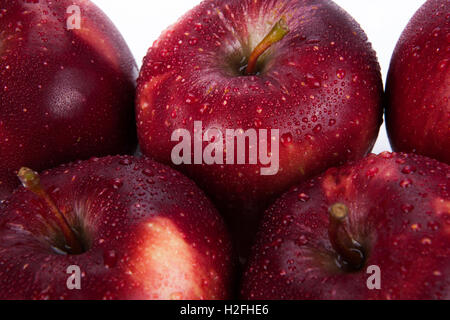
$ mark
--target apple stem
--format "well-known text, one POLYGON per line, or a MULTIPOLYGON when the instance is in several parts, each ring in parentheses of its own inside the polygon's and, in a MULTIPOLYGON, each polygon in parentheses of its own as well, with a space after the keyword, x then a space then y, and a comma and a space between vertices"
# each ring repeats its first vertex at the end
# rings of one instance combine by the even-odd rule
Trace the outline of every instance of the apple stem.
POLYGON ((345 204, 337 203, 330 207, 330 214, 329 237, 333 248, 350 268, 353 270, 359 270, 364 266, 365 258, 363 247, 351 237, 345 227, 345 224, 348 219, 349 209, 345 204))
POLYGON ((24 167, 19 170, 18 176, 20 180, 24 187, 32 192, 38 196, 46 202, 51 212, 55 218, 64 235, 67 244, 70 248, 70 254, 81 254, 83 250, 75 231, 71 228, 69 223, 63 213, 59 210, 54 202, 48 194, 43 188, 40 182, 40 178, 38 173, 28 168, 24 167))
POLYGON ((269 48, 274 44, 282 40, 290 31, 288 27, 284 18, 281 18, 275 25, 269 33, 257 46, 253 51, 250 57, 246 70, 246 75, 251 75, 255 73, 256 68, 259 57, 269 48))

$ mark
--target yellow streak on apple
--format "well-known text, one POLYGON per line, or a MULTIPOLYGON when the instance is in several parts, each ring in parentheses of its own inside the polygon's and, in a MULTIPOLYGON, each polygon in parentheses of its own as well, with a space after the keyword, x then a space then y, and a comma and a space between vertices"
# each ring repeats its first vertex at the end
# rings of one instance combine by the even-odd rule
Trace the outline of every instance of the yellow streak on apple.
POLYGON ((146 229, 141 236, 144 240, 143 249, 141 249, 135 259, 133 274, 134 279, 142 284, 149 293, 148 299, 178 300, 183 299, 206 299, 214 298, 218 292, 214 292, 216 288, 221 288, 221 281, 214 270, 210 270, 203 264, 208 262, 197 251, 192 245, 186 242, 184 235, 170 219, 162 217, 156 217, 146 224, 146 229), (207 281, 207 287, 202 288, 202 284, 207 281))
MULTIPOLYGON (((439 215, 445 215, 445 214, 449 215, 450 213, 450 201, 442 198, 436 198, 435 200, 434 198, 433 204, 432 204, 435 211, 439 215)), ((449 235, 450 235, 450 226, 447 224, 445 227, 445 233, 449 235)))
POLYGON ((147 113, 153 111, 148 108, 153 106, 153 97, 157 92, 156 88, 163 82, 172 75, 173 75, 173 71, 172 71, 156 76, 152 77, 152 79, 145 84, 139 96, 139 107, 142 113, 140 116, 143 117, 147 117, 147 113))
POLYGON ((346 197, 350 198, 354 190, 354 186, 352 177, 352 173, 344 177, 342 174, 339 174, 339 183, 333 175, 329 174, 325 176, 323 183, 323 188, 325 193, 328 198, 333 198, 337 194, 343 193, 345 198, 346 197))
MULTIPOLYGON (((118 52, 117 48, 109 39, 108 35, 103 33, 102 31, 85 16, 81 14, 81 20, 80 29, 73 29, 72 31, 80 38, 84 41, 100 55, 105 59, 118 71, 119 71, 121 67, 119 62, 120 57, 116 53, 118 52)), ((87 7, 92 4, 86 3, 87 7)))

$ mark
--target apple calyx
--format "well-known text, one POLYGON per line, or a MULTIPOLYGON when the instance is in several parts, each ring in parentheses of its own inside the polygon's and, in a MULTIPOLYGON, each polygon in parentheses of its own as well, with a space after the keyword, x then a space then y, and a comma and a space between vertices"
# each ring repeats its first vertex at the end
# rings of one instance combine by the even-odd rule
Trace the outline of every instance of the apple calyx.
POLYGON ((258 60, 261 55, 269 48, 274 44, 282 40, 290 31, 284 17, 278 21, 269 33, 257 46, 253 51, 250 56, 247 67, 245 73, 247 75, 251 75, 255 74, 256 69, 258 60))
POLYGON ((365 261, 365 255, 363 246, 351 237, 345 227, 346 221, 348 220, 349 208, 345 204, 337 203, 330 207, 329 211, 330 213, 329 237, 333 248, 339 256, 338 263, 341 268, 351 271, 358 271, 363 268, 365 261))
POLYGON ((64 236, 67 244, 67 246, 64 250, 71 254, 80 254, 84 252, 83 247, 80 240, 75 231, 70 225, 65 216, 57 207, 55 203, 48 194, 43 188, 40 182, 40 178, 38 173, 26 167, 22 167, 18 173, 18 177, 24 187, 38 196, 45 201, 54 217, 64 236))

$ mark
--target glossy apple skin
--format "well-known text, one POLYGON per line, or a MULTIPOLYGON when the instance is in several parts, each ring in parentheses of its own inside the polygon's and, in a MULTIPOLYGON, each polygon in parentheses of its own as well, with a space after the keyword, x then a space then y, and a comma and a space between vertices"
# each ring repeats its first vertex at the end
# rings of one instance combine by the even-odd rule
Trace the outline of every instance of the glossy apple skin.
POLYGON ((317 299, 450 299, 450 169, 448 165, 417 155, 383 153, 378 156, 372 155, 365 159, 337 169, 331 169, 321 176, 292 189, 267 211, 243 281, 241 294, 244 299, 290 299, 294 300, 317 299), (328 208, 337 202, 345 204, 350 208, 349 222, 346 226, 353 238, 363 245, 368 253, 365 267, 360 272, 346 273, 336 265, 337 254, 332 247, 328 236, 329 218, 328 208), (381 290, 368 290, 367 285, 367 266, 376 265, 381 268, 381 290))
POLYGON ((194 121, 203 121, 204 131, 212 127, 222 130, 231 129, 279 129, 281 138, 280 151, 280 172, 275 176, 260 176, 261 165, 183 165, 176 168, 189 176, 206 191, 227 218, 237 238, 243 238, 240 244, 245 248, 254 234, 259 216, 275 198, 294 184, 333 166, 365 156, 373 148, 382 119, 382 84, 378 62, 365 34, 351 17, 331 1, 301 1, 207 0, 185 15, 178 23, 167 29, 148 51, 139 77, 136 108, 139 140, 143 153, 167 164, 172 164, 171 151, 178 142, 171 142, 171 136, 175 129, 186 129, 193 135, 194 121), (264 67, 258 76, 241 76, 237 73, 238 65, 229 66, 231 54, 237 56, 233 63, 246 56, 284 15, 291 31, 282 41, 274 45, 263 60, 264 67), (246 48, 242 49, 241 38, 246 48))
POLYGON ((69 0, 53 1, 44 0, 40 1, 2 1, 0 11, 0 201, 4 200, 11 191, 19 185, 15 175, 21 166, 29 166, 36 170, 48 169, 60 164, 97 156, 123 154, 134 151, 137 142, 134 117, 135 80, 137 76, 137 67, 130 51, 122 37, 110 20, 90 1, 69 0), (67 20, 71 15, 65 12, 72 3, 81 8, 81 30, 67 30, 67 20))
POLYGON ((82 255, 59 255, 51 247, 55 242, 50 241, 55 234, 46 230, 42 217, 50 214, 47 205, 30 191, 20 188, 6 201, 0 217, 0 299, 212 299, 229 299, 233 262, 231 244, 223 220, 203 193, 190 180, 174 170, 148 159, 124 156, 96 159, 63 166, 44 172, 41 176, 41 182, 58 207, 66 216, 71 225, 84 225, 86 238, 90 239, 90 249, 82 255), (67 290, 66 283, 69 276, 66 272, 69 265, 78 265, 82 270, 81 290, 67 290))
POLYGON ((401 37, 393 55, 389 72, 387 84, 387 104, 386 115, 388 131, 392 147, 396 151, 413 152, 433 158, 450 165, 450 21, 450 0, 428 0, 412 19, 401 37))

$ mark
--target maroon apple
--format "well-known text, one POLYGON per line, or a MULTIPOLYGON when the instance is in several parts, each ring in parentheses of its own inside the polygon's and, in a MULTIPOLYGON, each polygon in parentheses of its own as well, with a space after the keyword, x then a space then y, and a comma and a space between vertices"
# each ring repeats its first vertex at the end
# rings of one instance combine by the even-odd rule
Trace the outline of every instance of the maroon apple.
POLYGON ((23 165, 38 170, 47 169, 62 163, 98 156, 133 152, 137 142, 134 117, 135 80, 137 76, 137 69, 133 56, 122 37, 109 19, 90 1, 72 0, 42 1, 2 1, 0 5, 0 203, 18 184, 16 173, 23 165))
POLYGON ((96 159, 63 166, 43 173, 40 182, 38 175, 30 169, 22 168, 18 174, 27 188, 20 188, 6 201, 0 215, 0 299, 224 299, 229 298, 233 263, 230 240, 221 217, 204 195, 190 180, 171 169, 150 160, 124 156, 96 159), (74 267, 79 269, 81 291, 66 284, 76 285, 76 278, 70 279, 74 267))
POLYGON ((450 164, 450 21, 450 0, 428 0, 412 19, 401 37, 393 55, 389 72, 387 84, 387 104, 386 115, 388 131, 392 147, 396 151, 413 152, 431 157, 445 163, 450 164))
POLYGON ((418 155, 384 153, 378 156, 372 155, 365 159, 337 169, 331 169, 321 176, 292 189, 267 211, 243 281, 241 292, 244 299, 444 299, 450 299, 450 166, 418 155))
MULTIPOLYGON (((202 151, 183 152, 184 161, 177 167, 197 182, 211 197, 228 219, 236 238, 240 238, 241 256, 245 252, 260 215, 275 198, 294 184, 333 166, 365 156, 373 147, 382 119, 381 99, 383 91, 379 65, 376 56, 364 33, 355 21, 332 1, 318 0, 313 1, 207 0, 188 13, 177 23, 164 32, 149 50, 139 77, 136 108, 139 140, 143 153, 164 163, 174 165, 171 154, 180 141, 172 138, 180 133, 190 133, 195 144, 194 135, 214 129, 222 133, 234 129, 245 135, 249 130, 257 130, 257 139, 247 139, 247 152, 237 154, 237 149, 223 151, 226 161, 220 161, 221 154, 212 165, 201 162, 202 151), (262 175, 261 170, 269 166, 260 158, 249 161, 257 146, 251 141, 267 139, 262 130, 280 130, 269 141, 269 153, 279 142, 279 164, 271 175, 262 175), (240 156, 246 160, 239 163, 240 156)), ((208 142, 203 142, 203 149, 207 152, 208 142)))

